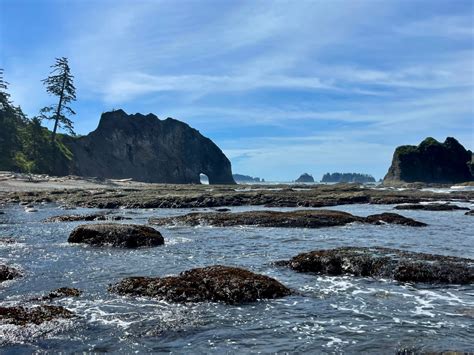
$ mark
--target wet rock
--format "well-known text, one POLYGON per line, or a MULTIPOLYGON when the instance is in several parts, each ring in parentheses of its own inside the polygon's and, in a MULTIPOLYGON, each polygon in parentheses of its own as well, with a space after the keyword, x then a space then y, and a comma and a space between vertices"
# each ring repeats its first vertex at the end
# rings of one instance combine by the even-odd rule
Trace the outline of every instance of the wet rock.
POLYGON ((240 268, 215 265, 186 271, 177 276, 172 276, 160 278, 142 277, 133 277, 127 278, 110 287, 110 291, 124 295, 145 296, 162 299, 173 302, 202 302, 206 301, 217 302, 222 302, 230 304, 238 304, 252 302, 262 299, 272 299, 286 296, 292 293, 289 289, 276 280, 267 276, 254 273, 240 268))
POLYGON ((474 260, 462 258, 438 255, 410 252, 401 250, 377 247, 370 248, 347 247, 327 250, 318 250, 300 254, 287 261, 280 261, 275 264, 282 266, 287 266, 296 271, 300 272, 330 275, 348 275, 381 278, 388 278, 404 282, 444 283, 449 284, 469 284, 474 282, 474 260))
POLYGON ((156 246, 164 244, 164 239, 159 231, 147 226, 124 224, 114 224, 106 223, 104 224, 96 224, 82 225, 75 228, 71 233, 68 239, 69 243, 84 243, 96 246, 109 246, 127 248, 150 247, 156 246))
POLYGON ((217 212, 229 212, 232 210, 228 208, 215 208, 217 209, 213 209, 217 212))
POLYGON ((74 313, 61 306, 56 306, 43 305, 27 309, 21 306, 9 307, 0 307, 0 320, 5 323, 13 324, 22 326, 30 324, 34 324, 38 325, 42 323, 60 318, 67 319, 74 317, 74 313))
POLYGON ((132 218, 116 215, 110 215, 102 213, 97 214, 81 215, 62 215, 50 217, 44 220, 44 222, 64 222, 85 221, 114 221, 125 220, 129 220, 132 218))
POLYGON ((71 297, 78 297, 83 293, 79 289, 66 287, 62 287, 49 293, 49 294, 40 298, 42 300, 50 300, 58 298, 71 297))
POLYGON ((467 215, 474 216, 474 210, 469 210, 471 211, 468 211, 464 214, 467 215))
POLYGON ((364 220, 345 212, 326 210, 303 210, 287 212, 283 212, 262 210, 263 211, 251 211, 235 213, 191 213, 186 215, 180 216, 161 218, 152 218, 148 221, 152 224, 163 225, 185 225, 190 226, 205 225, 209 225, 222 227, 244 225, 264 227, 280 227, 303 228, 316 228, 345 225, 346 224, 364 220))
POLYGON ((416 220, 393 213, 382 213, 380 214, 371 215, 365 218, 365 222, 373 224, 385 224, 383 223, 392 224, 397 224, 406 226, 419 227, 427 226, 427 224, 422 222, 416 221, 416 220))
POLYGON ((15 238, 5 237, 0 237, 0 245, 6 245, 13 244, 17 243, 17 240, 15 238))
POLYGON ((465 210, 469 210, 469 208, 463 207, 457 205, 449 204, 444 204, 435 203, 431 204, 412 204, 398 205, 394 207, 394 209, 401 210, 415 210, 436 211, 442 211, 465 210))
POLYGON ((5 280, 10 280, 21 277, 22 276, 21 272, 14 268, 6 265, 0 265, 0 282, 7 281, 5 280))
POLYGON ((159 225, 184 225, 188 226, 207 225, 222 227, 243 225, 263 227, 307 228, 320 228, 325 227, 340 226, 355 222, 375 224, 390 223, 412 226, 424 226, 426 224, 392 213, 385 213, 364 218, 340 211, 328 210, 301 210, 285 212, 263 210, 261 211, 251 211, 235 213, 191 213, 186 215, 161 218, 150 218, 149 223, 159 225))

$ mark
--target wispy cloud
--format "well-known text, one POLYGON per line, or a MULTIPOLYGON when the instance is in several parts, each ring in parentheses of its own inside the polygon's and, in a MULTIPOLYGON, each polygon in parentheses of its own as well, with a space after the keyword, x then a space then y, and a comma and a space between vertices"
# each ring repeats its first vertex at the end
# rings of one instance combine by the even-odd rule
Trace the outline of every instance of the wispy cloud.
POLYGON ((76 106, 79 133, 85 133, 95 128, 99 114, 107 109, 122 107, 131 112, 152 112, 185 120, 209 136, 231 156, 236 171, 251 174, 255 172, 267 178, 293 178, 294 171, 307 170, 313 172, 356 167, 379 176, 383 175, 395 145, 417 142, 429 134, 443 140, 443 135, 454 135, 471 149, 473 140, 474 89, 473 6, 471 1, 440 2, 428 7, 424 0, 405 2, 382 2, 373 0, 293 1, 215 1, 126 0, 86 2, 70 0, 67 7, 48 0, 42 0, 38 6, 3 6, 0 66, 4 66, 11 85, 12 98, 33 115, 51 99, 44 93, 40 81, 47 73, 54 56, 68 55, 75 76, 79 99, 76 106), (57 26, 42 33, 41 38, 35 38, 34 31, 53 17, 57 26), (19 31, 16 26, 31 12, 45 10, 45 17, 30 13, 30 26, 19 31))

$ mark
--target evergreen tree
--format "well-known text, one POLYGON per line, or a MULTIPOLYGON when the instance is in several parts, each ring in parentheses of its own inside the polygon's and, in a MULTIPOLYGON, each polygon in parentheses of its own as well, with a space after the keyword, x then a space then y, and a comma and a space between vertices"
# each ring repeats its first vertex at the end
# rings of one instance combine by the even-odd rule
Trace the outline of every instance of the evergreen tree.
POLYGON ((18 131, 18 127, 22 122, 18 119, 17 114, 20 109, 13 107, 10 101, 10 96, 8 92, 8 84, 3 77, 3 69, 0 69, 0 145, 0 165, 2 169, 9 170, 15 169, 14 155, 19 148, 18 131))
POLYGON ((56 62, 51 66, 52 70, 49 77, 43 80, 42 81, 45 86, 48 93, 58 98, 58 103, 43 108, 40 112, 42 118, 54 120, 54 127, 51 139, 52 143, 55 143, 57 129, 62 128, 74 135, 73 122, 67 117, 71 115, 75 115, 75 112, 67 105, 71 102, 76 100, 75 88, 73 82, 74 77, 71 73, 67 58, 64 57, 60 58, 56 58, 56 62))

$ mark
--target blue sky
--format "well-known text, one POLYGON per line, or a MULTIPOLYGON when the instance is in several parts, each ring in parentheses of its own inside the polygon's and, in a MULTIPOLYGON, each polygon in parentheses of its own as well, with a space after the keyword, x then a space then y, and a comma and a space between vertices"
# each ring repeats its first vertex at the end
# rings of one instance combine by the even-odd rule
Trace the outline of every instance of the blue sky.
POLYGON ((293 180, 306 171, 318 179, 326 172, 364 172, 380 178, 386 173, 395 147, 404 144, 416 144, 429 135, 443 141, 446 136, 454 136, 469 149, 474 149, 474 2, 470 0, 386 0, 254 1, 116 0, 112 1, 70 0, 0 0, 0 67, 4 68, 14 102, 30 115, 35 115, 41 107, 51 103, 40 81, 47 76, 55 57, 64 56, 69 58, 77 89, 75 126, 78 134, 85 134, 96 128, 101 112, 121 108, 130 113, 155 113, 161 118, 172 117, 185 121, 216 142, 231 160, 234 172, 258 176, 271 180, 293 180))

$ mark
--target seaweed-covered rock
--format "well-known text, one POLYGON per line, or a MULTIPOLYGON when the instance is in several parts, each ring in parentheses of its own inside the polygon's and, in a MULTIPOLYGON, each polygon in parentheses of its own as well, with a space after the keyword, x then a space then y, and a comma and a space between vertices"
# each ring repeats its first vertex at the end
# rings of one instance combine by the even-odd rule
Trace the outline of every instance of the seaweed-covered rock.
POLYGON ((43 221, 46 222, 65 222, 86 221, 113 221, 126 220, 130 220, 131 218, 118 215, 113 215, 101 213, 95 213, 97 214, 81 215, 65 215, 53 216, 48 218, 43 221))
POLYGON ((22 276, 21 272, 14 268, 6 265, 0 265, 0 282, 7 281, 5 280, 10 280, 21 277, 22 276))
POLYGON ((234 213, 192 213, 180 216, 160 218, 150 218, 149 223, 159 225, 184 225, 188 226, 207 225, 223 227, 245 225, 251 226, 266 227, 305 228, 320 228, 325 227, 340 226, 355 222, 375 224, 390 223, 412 226, 424 226, 426 224, 392 213, 386 213, 364 217, 358 217, 346 212, 330 210, 301 210, 285 212, 263 210, 261 211, 250 211, 234 213))
POLYGON ((254 273, 240 268, 217 265, 186 271, 178 275, 160 278, 144 277, 129 277, 110 287, 110 291, 124 295, 145 296, 162 299, 174 302, 201 302, 205 301, 220 302, 231 304, 236 304, 252 302, 262 299, 272 299, 286 296, 292 293, 289 289, 276 280, 267 276, 254 273))
POLYGON ((474 260, 462 258, 404 251, 403 250, 375 247, 369 248, 345 247, 327 250, 318 250, 300 254, 287 261, 276 262, 281 266, 287 266, 296 271, 330 275, 347 275, 382 278, 388 278, 405 282, 445 283, 450 284, 469 284, 474 282, 474 260))
POLYGON ((397 224, 407 226, 418 227, 422 227, 428 225, 424 223, 416 220, 393 213, 382 213, 380 214, 371 215, 365 218, 365 222, 373 224, 381 224, 385 223, 390 224, 397 224))
POLYGON ((42 323, 60 318, 65 319, 74 317, 74 313, 61 306, 56 306, 42 305, 28 309, 20 306, 12 307, 0 307, 0 320, 5 323, 13 324, 22 326, 30 324, 34 324, 38 325, 42 323))
POLYGON ((79 289, 66 287, 62 287, 60 288, 55 290, 51 292, 45 296, 41 297, 41 300, 50 300, 58 298, 69 297, 78 297, 83 293, 79 289))
POLYGON ((287 212, 283 212, 263 210, 261 211, 250 211, 234 213, 192 213, 180 216, 160 218, 150 218, 149 222, 152 224, 163 225, 185 225, 190 226, 205 225, 209 225, 222 227, 244 225, 264 227, 280 227, 303 228, 317 228, 343 225, 354 222, 362 221, 364 218, 357 217, 345 212, 326 210, 302 210, 287 212))
POLYGON ((68 239, 69 243, 84 243, 96 246, 109 246, 127 248, 150 247, 156 246, 164 244, 164 239, 159 231, 147 226, 124 224, 113 224, 106 223, 102 224, 91 224, 78 226, 72 231, 68 239))
POLYGON ((465 210, 469 210, 469 208, 458 206, 459 205, 450 204, 442 203, 444 204, 438 203, 432 203, 428 204, 410 204, 398 205, 394 207, 394 209, 401 210, 414 210, 437 211, 444 211, 465 210))

